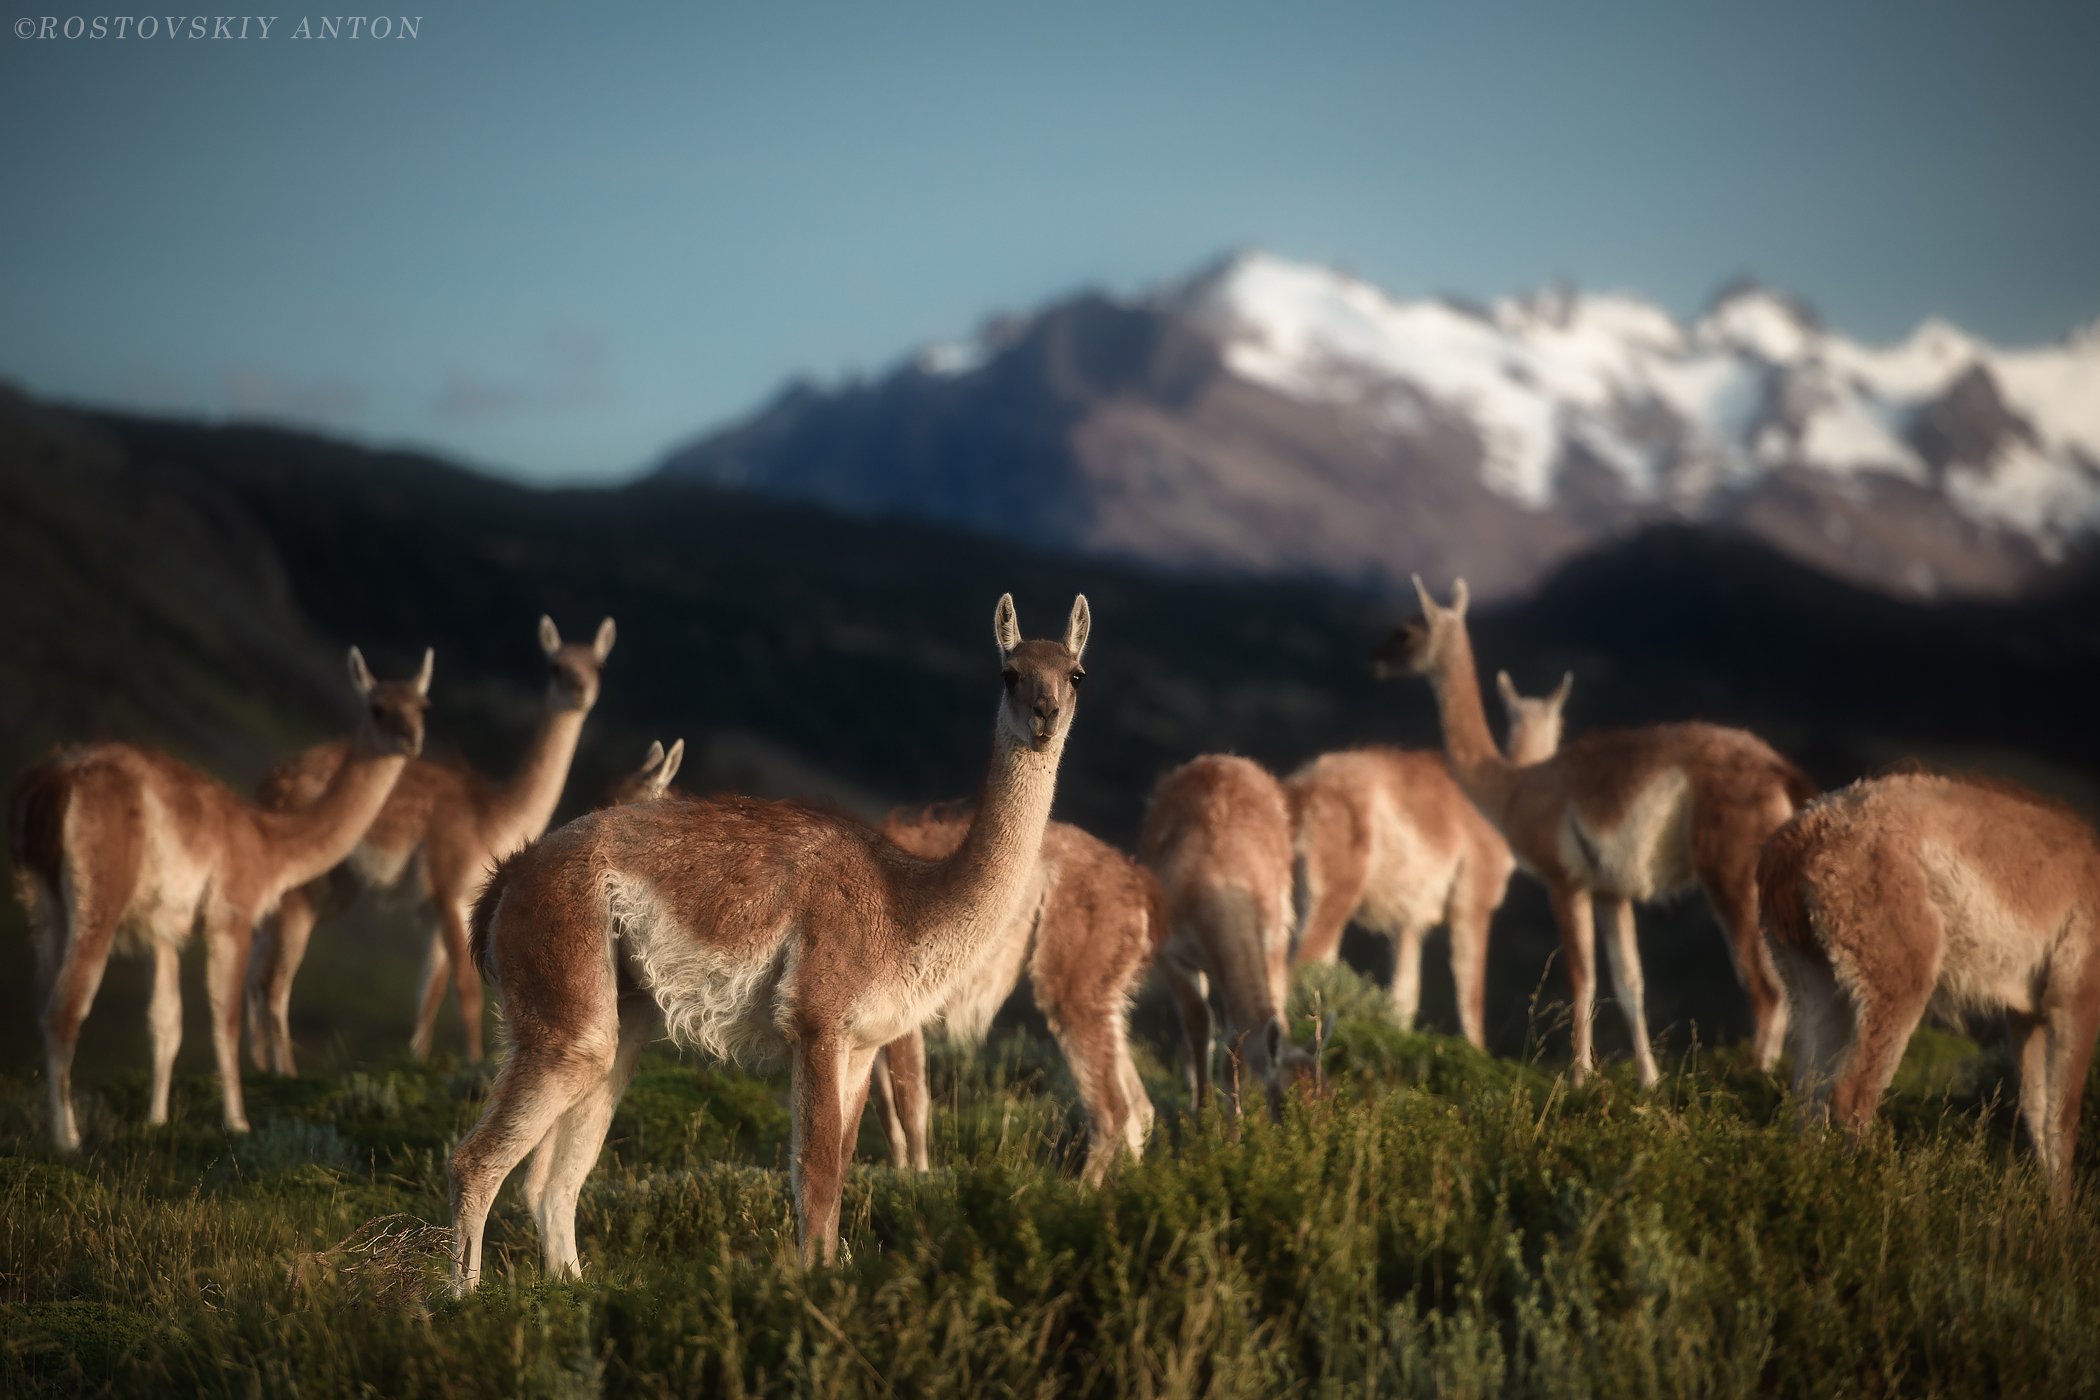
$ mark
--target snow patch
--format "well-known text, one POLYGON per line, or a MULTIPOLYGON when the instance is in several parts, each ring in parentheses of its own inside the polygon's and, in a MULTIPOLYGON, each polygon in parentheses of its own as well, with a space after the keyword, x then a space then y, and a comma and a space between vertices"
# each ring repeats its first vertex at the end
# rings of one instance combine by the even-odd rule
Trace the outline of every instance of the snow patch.
POLYGON ((968 374, 983 366, 988 356, 982 341, 948 341, 929 344, 920 349, 914 359, 915 368, 928 376, 952 378, 968 374))
POLYGON ((1822 337, 1795 308, 1776 295, 1758 288, 1728 295, 1702 318, 1695 331, 1695 338, 1704 346, 1744 350, 1778 364, 1803 358, 1822 337))
POLYGON ((1637 296, 1557 288, 1497 302, 1480 314, 1436 300, 1399 300, 1354 277, 1258 251, 1245 253, 1160 299, 1211 328, 1231 373, 1302 401, 1362 407, 1379 428, 1398 437, 1420 427, 1417 397, 1470 423, 1483 446, 1482 481, 1489 489, 1534 510, 1552 509, 1571 446, 1605 467, 1634 501, 1663 499, 1690 512, 1782 465, 1820 471, 1855 487, 1876 474, 1931 487, 1934 475, 1907 440, 1916 418, 1976 365, 1992 373, 2010 408, 2035 428, 2039 444, 2009 443, 1989 469, 1952 472, 1943 487, 1956 510, 1980 523, 2022 531, 2049 551, 2073 534, 2100 528, 2100 432, 2100 321, 2058 346, 2003 351, 1933 318, 1893 345, 1868 345, 1822 329, 1787 297, 1754 286, 1727 295, 1689 328, 1637 296))

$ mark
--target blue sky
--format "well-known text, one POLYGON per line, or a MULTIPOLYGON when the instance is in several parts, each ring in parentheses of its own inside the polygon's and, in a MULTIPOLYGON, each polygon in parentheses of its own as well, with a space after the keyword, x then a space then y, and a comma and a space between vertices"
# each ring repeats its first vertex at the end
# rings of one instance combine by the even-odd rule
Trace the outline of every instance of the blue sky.
POLYGON ((1840 328, 1880 339, 1936 313, 2003 343, 2051 339, 2100 315, 2100 7, 1835 3, 1701 5, 1140 3, 463 5, 427 1, 415 40, 298 41, 285 11, 267 42, 17 39, 17 20, 117 12, 121 6, 10 5, 0 45, 0 377, 35 391, 93 402, 317 424, 375 442, 415 444, 541 481, 629 474, 677 440, 750 409, 792 375, 876 372, 911 347, 1086 285, 1136 291, 1244 244, 1341 265, 1401 294, 1499 295, 1558 278, 1649 295, 1682 314, 1742 270, 1801 293, 1840 328))

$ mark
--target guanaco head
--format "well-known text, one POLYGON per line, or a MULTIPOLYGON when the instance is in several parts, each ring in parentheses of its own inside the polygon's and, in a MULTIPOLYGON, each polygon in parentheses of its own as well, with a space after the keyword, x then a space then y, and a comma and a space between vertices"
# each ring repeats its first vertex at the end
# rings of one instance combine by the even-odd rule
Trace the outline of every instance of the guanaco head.
POLYGON ((1528 698, 1520 695, 1506 670, 1497 672, 1497 687, 1508 718, 1507 755, 1512 762, 1521 765, 1536 764, 1552 757, 1558 749, 1563 729, 1563 709, 1572 688, 1573 672, 1566 672, 1556 689, 1542 698, 1528 698))
POLYGON ((1086 674, 1080 662, 1090 631, 1090 611, 1084 595, 1076 596, 1063 642, 1022 639, 1011 594, 1001 596, 995 611, 995 636, 1001 659, 1005 696, 1000 715, 1000 730, 1014 746, 1043 751, 1061 743, 1076 713, 1077 692, 1086 674))
POLYGON ((1280 1121, 1287 1096, 1296 1085, 1315 1082, 1317 1066, 1313 1054, 1289 1038, 1281 1021, 1273 1016, 1264 1025, 1245 1037, 1241 1045, 1241 1057, 1251 1078, 1261 1083, 1271 1118, 1280 1121))
POLYGON ((588 644, 565 644, 551 618, 543 615, 539 623, 539 642, 549 664, 549 709, 589 711, 598 696, 600 671, 615 641, 615 623, 609 616, 602 621, 593 641, 588 644))
POLYGON ((682 763, 684 744, 682 738, 674 742, 668 751, 660 741, 653 741, 643 762, 638 769, 616 781, 608 791, 603 806, 613 806, 663 797, 682 763))
POLYGON ((1439 606, 1431 596, 1418 574, 1412 579, 1421 607, 1421 615, 1396 629, 1390 637, 1373 650, 1371 661, 1374 675, 1382 679, 1397 676, 1430 674, 1441 663, 1454 636, 1462 635, 1469 594, 1464 579, 1455 580, 1452 602, 1449 607, 1439 606))
POLYGON ((434 653, 426 647, 418 675, 410 681, 376 682, 357 646, 348 651, 348 673, 363 707, 357 742, 369 752, 418 756, 423 748, 429 689, 433 673, 434 653))

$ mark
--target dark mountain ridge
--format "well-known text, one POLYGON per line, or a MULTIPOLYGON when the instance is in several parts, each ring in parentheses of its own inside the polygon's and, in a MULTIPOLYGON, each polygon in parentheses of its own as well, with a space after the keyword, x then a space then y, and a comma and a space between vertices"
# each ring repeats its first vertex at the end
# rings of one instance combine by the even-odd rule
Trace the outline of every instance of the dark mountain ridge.
MULTIPOLYGON (((1161 572, 1038 550, 946 525, 879 520, 669 480, 604 490, 532 491, 414 454, 380 452, 304 433, 52 408, 15 397, 0 401, 0 499, 24 508, 0 511, 13 644, 0 659, 0 697, 35 697, 35 721, 0 730, 0 763, 11 777, 53 740, 107 735, 168 744, 244 786, 274 757, 341 724, 340 646, 357 640, 384 670, 438 649, 432 740, 491 772, 507 772, 533 723, 541 678, 532 625, 542 610, 577 632, 612 614, 621 630, 562 811, 579 811, 654 738, 688 738, 693 787, 841 796, 859 811, 970 793, 982 775, 995 693, 987 614, 1000 591, 1014 591, 1026 628, 1048 629, 1083 590, 1096 615, 1085 708, 1061 777, 1058 814, 1127 844, 1157 775, 1196 752, 1236 750, 1285 771, 1317 752, 1364 742, 1436 745, 1435 712, 1425 685, 1373 681, 1366 656, 1413 600, 1300 581, 1161 572), (173 711, 139 698, 165 693, 205 697, 173 711)), ((2035 782, 2092 810, 2100 806, 2100 738, 2090 720, 2090 685, 2100 674, 2100 574, 2074 568, 2024 603, 1910 604, 1815 573, 1750 540, 1679 528, 1654 531, 1562 568, 1532 599, 1476 609, 1475 638, 1485 677, 1505 667, 1531 692, 1574 670, 1571 728, 1698 717, 1758 729, 1828 786, 1913 755, 2035 782)), ((1738 999, 1703 910, 1684 906, 1644 922, 1658 1023, 1695 1017, 1713 1034, 1736 1025, 1738 999)), ((1522 880, 1496 943, 1495 1036, 1521 1044, 1523 1000, 1551 952, 1550 923, 1522 880)))

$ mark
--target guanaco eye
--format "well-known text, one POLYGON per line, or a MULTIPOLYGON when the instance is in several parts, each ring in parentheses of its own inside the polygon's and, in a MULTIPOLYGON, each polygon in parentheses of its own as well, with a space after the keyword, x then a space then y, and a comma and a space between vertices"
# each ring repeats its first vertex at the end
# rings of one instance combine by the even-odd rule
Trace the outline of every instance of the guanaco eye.
POLYGON ((1021 678, 1019 671, 1013 668, 1006 668, 1002 673, 1002 679, 1007 689, 1011 690, 1017 686, 1021 678))
POLYGON ((1076 688, 1085 680, 1087 674, 1082 668, 1075 668, 1071 673, 1069 678, 1072 685, 1076 688))

